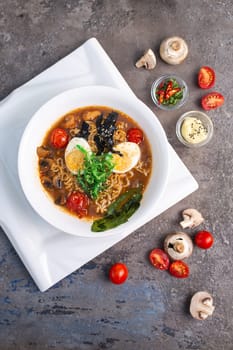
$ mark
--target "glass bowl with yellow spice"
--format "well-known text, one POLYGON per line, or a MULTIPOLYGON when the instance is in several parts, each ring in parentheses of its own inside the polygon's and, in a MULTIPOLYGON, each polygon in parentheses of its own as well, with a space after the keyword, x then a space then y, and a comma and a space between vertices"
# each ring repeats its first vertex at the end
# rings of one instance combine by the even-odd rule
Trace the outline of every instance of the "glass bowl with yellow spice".
POLYGON ((188 147, 197 148, 195 147, 200 147, 207 144, 211 139, 213 135, 213 124, 211 120, 204 112, 198 111, 192 110, 194 111, 189 111, 181 115, 177 122, 176 127, 176 132, 177 136, 181 143, 188 147))

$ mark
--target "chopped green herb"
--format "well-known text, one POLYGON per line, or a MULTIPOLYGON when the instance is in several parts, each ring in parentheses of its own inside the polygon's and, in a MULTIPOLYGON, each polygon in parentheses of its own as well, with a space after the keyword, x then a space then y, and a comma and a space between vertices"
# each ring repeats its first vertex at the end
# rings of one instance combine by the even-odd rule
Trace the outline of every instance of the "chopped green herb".
POLYGON ((99 193, 104 189, 106 181, 111 174, 114 167, 113 158, 111 153, 104 153, 100 155, 97 155, 93 153, 87 152, 84 148, 77 144, 77 148, 84 153, 85 157, 84 158, 84 165, 83 169, 79 170, 77 175, 77 179, 84 192, 93 199, 97 198, 99 193))

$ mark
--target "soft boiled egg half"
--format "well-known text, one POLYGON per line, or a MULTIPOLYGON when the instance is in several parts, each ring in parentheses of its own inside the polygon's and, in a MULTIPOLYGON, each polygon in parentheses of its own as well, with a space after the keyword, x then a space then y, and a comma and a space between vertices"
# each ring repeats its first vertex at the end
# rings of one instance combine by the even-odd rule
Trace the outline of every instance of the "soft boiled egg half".
POLYGON ((65 162, 67 167, 72 174, 77 174, 79 170, 83 167, 84 158, 85 156, 83 152, 77 148, 77 145, 81 146, 84 149, 88 152, 92 152, 90 146, 87 141, 83 138, 79 137, 73 137, 69 142, 65 150, 65 162))
POLYGON ((119 152, 120 154, 117 153, 113 153, 113 157, 114 167, 113 172, 118 173, 125 173, 129 171, 134 167, 135 167, 139 160, 141 155, 141 152, 139 147, 137 143, 131 142, 124 142, 120 143, 114 147, 114 150, 119 152))

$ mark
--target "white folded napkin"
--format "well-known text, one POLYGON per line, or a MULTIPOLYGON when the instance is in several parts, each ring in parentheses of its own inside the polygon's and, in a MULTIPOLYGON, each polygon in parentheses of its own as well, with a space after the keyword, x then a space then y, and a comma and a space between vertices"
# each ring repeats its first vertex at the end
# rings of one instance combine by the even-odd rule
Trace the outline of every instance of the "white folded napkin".
MULTIPOLYGON (((92 85, 105 85, 127 90, 128 93, 133 93, 111 60, 96 39, 92 38, 86 42, 80 47, 51 67, 14 91, 0 103, 0 186, 1 190, 0 203, 0 224, 40 290, 44 291, 131 233, 125 232, 120 235, 101 238, 85 238, 69 235, 51 226, 37 215, 25 198, 20 185, 17 172, 17 154, 20 138, 25 127, 30 118, 39 107, 50 98, 63 91, 71 88, 92 85)), ((153 214, 152 219, 191 193, 198 188, 198 184, 170 145, 170 155, 171 163, 169 180, 163 198, 158 205, 157 209, 153 214)))

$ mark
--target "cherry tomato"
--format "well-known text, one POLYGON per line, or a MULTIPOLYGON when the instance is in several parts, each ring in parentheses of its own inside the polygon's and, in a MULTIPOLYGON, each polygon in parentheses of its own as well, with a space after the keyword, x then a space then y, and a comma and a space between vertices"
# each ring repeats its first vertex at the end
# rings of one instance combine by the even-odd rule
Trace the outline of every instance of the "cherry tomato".
POLYGON ((213 245, 214 241, 213 235, 210 232, 206 231, 199 231, 196 235, 194 239, 196 245, 200 248, 204 249, 208 249, 213 245))
POLYGON ((187 278, 189 275, 189 268, 187 264, 186 264, 182 261, 177 260, 177 261, 172 262, 169 268, 169 273, 170 271, 171 275, 177 278, 187 278))
POLYGON ((224 102, 224 98, 220 93, 216 92, 212 92, 208 94, 204 96, 203 95, 201 102, 202 106, 205 110, 209 110, 214 109, 221 106, 224 102))
POLYGON ((89 200, 86 194, 76 191, 77 192, 72 192, 68 197, 66 203, 66 207, 71 211, 77 214, 80 218, 86 216, 88 211, 89 200))
POLYGON ((206 66, 204 66, 200 68, 198 75, 198 84, 200 88, 204 89, 208 89, 214 86, 215 82, 215 74, 214 70, 210 67, 206 66))
POLYGON ((152 265, 156 268, 162 270, 167 270, 169 266, 169 259, 168 255, 162 250, 157 248, 151 251, 149 255, 149 259, 152 265))
POLYGON ((68 134, 65 129, 59 128, 54 128, 52 132, 50 137, 50 141, 53 147, 58 148, 63 148, 68 144, 68 140, 69 138, 68 134))
POLYGON ((118 262, 113 265, 112 266, 109 271, 109 279, 110 279, 112 283, 117 284, 121 284, 125 282, 128 276, 128 270, 126 265, 118 262))
POLYGON ((140 144, 143 140, 143 133, 140 129, 136 128, 132 128, 127 131, 127 139, 129 142, 133 142, 137 144, 140 144))

